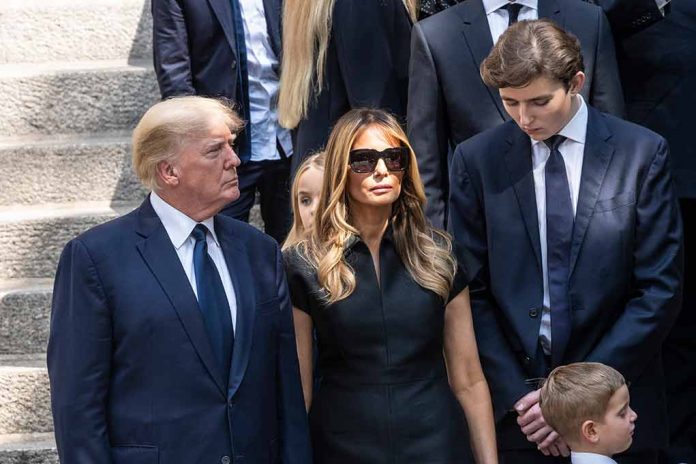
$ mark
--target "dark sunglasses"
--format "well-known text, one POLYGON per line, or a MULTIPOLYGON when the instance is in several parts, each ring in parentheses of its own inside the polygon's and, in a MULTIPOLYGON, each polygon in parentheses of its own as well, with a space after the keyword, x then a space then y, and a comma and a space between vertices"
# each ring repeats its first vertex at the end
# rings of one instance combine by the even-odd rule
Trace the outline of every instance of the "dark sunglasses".
POLYGON ((359 149, 351 150, 349 154, 349 165, 352 171, 356 173, 372 173, 376 168, 379 159, 383 159, 387 169, 390 171, 405 171, 407 167, 410 153, 408 147, 399 146, 379 151, 372 149, 359 149))

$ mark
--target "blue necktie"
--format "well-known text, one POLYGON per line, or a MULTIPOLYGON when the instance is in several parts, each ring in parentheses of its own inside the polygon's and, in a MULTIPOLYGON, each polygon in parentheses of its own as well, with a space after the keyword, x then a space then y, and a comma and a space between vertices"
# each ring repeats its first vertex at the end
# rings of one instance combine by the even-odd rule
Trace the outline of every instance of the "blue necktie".
POLYGON ((206 240, 207 228, 201 224, 197 224, 191 234, 195 241, 193 259, 199 306, 203 316, 204 322, 212 349, 221 366, 224 379, 228 376, 231 362, 234 339, 234 334, 229 304, 218 270, 208 253, 206 240))
POLYGON ((555 135, 544 141, 550 150, 550 154, 545 167, 546 201, 546 231, 548 280, 551 314, 551 352, 552 363, 554 367, 559 365, 568 342, 571 330, 571 320, 569 300, 569 268, 571 244, 574 220, 570 191, 564 160, 558 148, 566 137, 555 135))
POLYGON ((247 124, 240 134, 237 144, 237 154, 243 162, 248 161, 251 156, 251 134, 250 119, 249 96, 248 71, 247 56, 245 40, 244 25, 241 12, 240 0, 230 0, 232 7, 236 47, 236 54, 238 62, 237 71, 237 102, 241 107, 243 117, 247 124))
POLYGON ((518 21, 518 17, 522 6, 521 4, 513 3, 509 3, 502 7, 508 11, 508 27, 518 21))

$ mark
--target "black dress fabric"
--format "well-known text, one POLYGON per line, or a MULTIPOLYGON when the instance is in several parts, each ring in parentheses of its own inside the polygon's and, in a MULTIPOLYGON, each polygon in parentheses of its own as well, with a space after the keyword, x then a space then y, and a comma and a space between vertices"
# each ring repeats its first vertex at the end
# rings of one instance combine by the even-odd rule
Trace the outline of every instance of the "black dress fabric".
POLYGON ((419 15, 418 19, 421 20, 426 18, 432 15, 440 12, 450 7, 455 5, 462 0, 424 0, 419 3, 419 15))
MULTIPOLYGON (((327 306, 323 301, 315 273, 295 248, 285 253, 286 267, 293 306, 311 315, 315 327, 318 346, 318 388, 314 391, 310 422, 316 464, 472 463, 468 431, 463 411, 449 387, 443 353, 443 335, 445 302, 436 294, 419 286, 411 277, 397 253, 389 230, 380 245, 380 282, 376 275, 368 247, 357 237, 346 246, 346 258, 356 275, 356 288, 348 298, 327 306)), ((465 267, 460 264, 450 296, 454 297, 469 284, 465 267)))

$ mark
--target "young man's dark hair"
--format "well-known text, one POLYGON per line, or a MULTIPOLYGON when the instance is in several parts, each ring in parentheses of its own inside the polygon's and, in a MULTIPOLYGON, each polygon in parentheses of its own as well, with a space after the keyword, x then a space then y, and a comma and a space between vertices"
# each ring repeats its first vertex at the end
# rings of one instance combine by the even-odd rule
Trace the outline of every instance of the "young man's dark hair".
POLYGON ((574 36, 566 32, 550 20, 538 20, 536 21, 522 21, 511 25, 500 38, 488 56, 481 65, 481 76, 485 84, 494 88, 511 87, 523 87, 535 78, 541 75, 563 82, 568 89, 571 79, 580 71, 584 71, 584 64, 579 40, 574 36))

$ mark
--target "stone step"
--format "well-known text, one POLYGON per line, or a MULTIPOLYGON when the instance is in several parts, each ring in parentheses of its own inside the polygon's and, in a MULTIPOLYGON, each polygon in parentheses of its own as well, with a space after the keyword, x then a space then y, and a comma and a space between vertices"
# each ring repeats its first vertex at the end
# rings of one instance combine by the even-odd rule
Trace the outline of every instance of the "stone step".
POLYGON ((54 278, 58 257, 68 241, 87 229, 128 212, 139 205, 139 203, 78 202, 62 204, 33 206, 0 207, 0 279, 54 278))
POLYGON ((94 201, 141 201, 146 193, 131 168, 130 132, 122 131, 89 137, 77 136, 33 136, 0 138, 0 163, 2 175, 0 179, 0 207, 23 204, 60 203, 79 201, 88 198, 94 201))
POLYGON ((0 135, 5 136, 69 134, 84 133, 101 134, 105 132, 131 129, 147 109, 160 98, 152 63, 146 60, 128 63, 122 60, 89 62, 65 62, 42 64, 0 65, 0 93, 3 97, 3 103, 0 107, 0 135))
MULTIPOLYGON (((54 278, 59 255, 68 241, 81 233, 94 226, 124 214, 140 205, 140 201, 131 203, 109 202, 80 202, 60 204, 47 204, 36 206, 20 205, 0 208, 0 280, 54 278)), ((262 229, 258 203, 250 211, 250 223, 258 228, 262 229)))
POLYGON ((29 356, 0 356, 0 434, 23 434, 45 432, 52 432, 53 426, 50 404, 50 390, 45 355, 33 355, 29 356))
POLYGON ((49 333, 50 313, 53 279, 25 279, 0 281, 0 355, 15 355, 45 352, 49 333))
POLYGON ((53 433, 37 433, 33 434, 12 434, 0 435, 0 464, 59 464, 53 433))
POLYGON ((0 5, 0 49, 0 63, 91 60, 118 59, 136 59, 151 58, 151 33, 152 25, 149 0, 1 0, 0 5))

